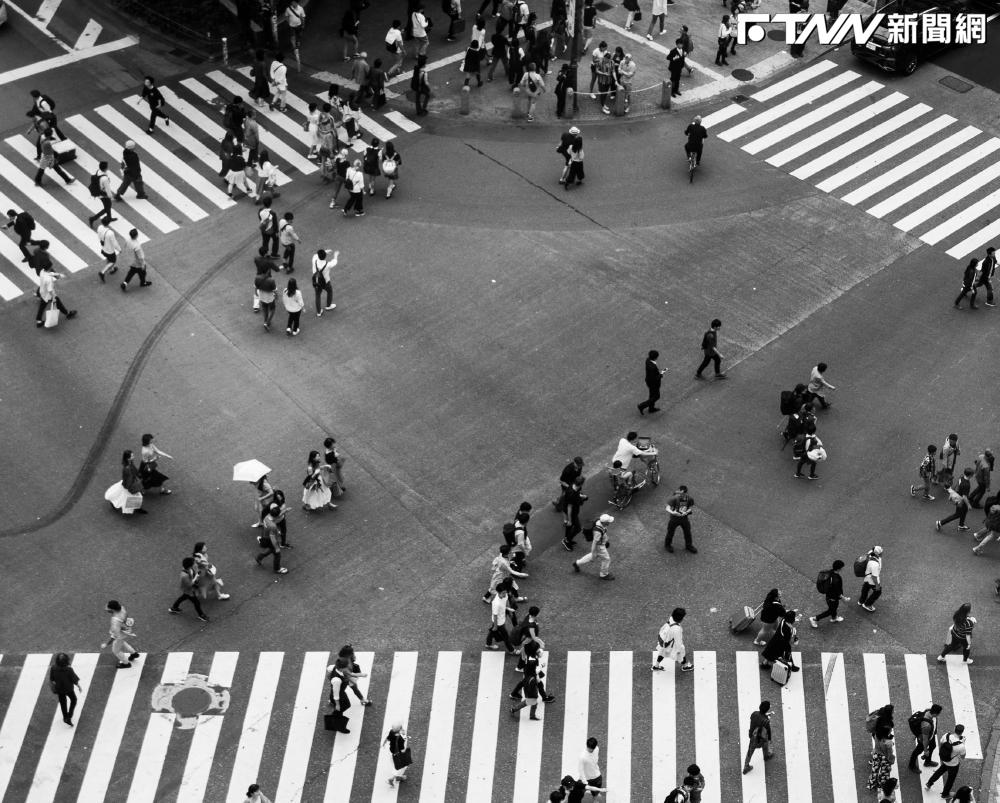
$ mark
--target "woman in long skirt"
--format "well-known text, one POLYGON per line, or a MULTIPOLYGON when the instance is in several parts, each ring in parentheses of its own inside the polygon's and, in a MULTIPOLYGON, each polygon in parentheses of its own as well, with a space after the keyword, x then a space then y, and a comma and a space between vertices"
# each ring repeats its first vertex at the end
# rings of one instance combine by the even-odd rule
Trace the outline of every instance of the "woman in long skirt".
POLYGON ((158 457, 173 459, 170 455, 160 450, 153 442, 154 438, 153 434, 143 434, 142 440, 140 474, 142 481, 143 488, 147 490, 151 488, 159 488, 162 495, 167 495, 173 492, 161 486, 168 480, 167 476, 158 471, 157 467, 158 457))
POLYGON ((334 510, 338 507, 331 502, 332 494, 329 485, 326 480, 331 477, 331 467, 321 462, 318 450, 312 450, 309 454, 307 470, 307 474, 303 482, 304 489, 302 497, 303 509, 307 511, 313 511, 325 508, 334 510))
POLYGON ((776 661, 786 662, 794 673, 800 669, 793 664, 791 655, 792 645, 798 641, 794 624, 797 618, 797 611, 788 609, 779 620, 774 634, 769 640, 761 655, 761 662, 763 666, 770 667, 776 661))
POLYGON ((885 781, 889 779, 895 758, 893 748, 893 740, 891 736, 875 740, 869 762, 869 777, 867 783, 867 789, 872 792, 880 788, 885 781))
POLYGON ((142 507, 142 484, 139 471, 134 464, 132 450, 124 450, 122 457, 122 479, 109 488, 105 494, 105 499, 116 509, 121 510, 123 515, 130 515, 135 512, 142 514, 148 513, 142 507), (138 496, 138 504, 134 503, 138 496))

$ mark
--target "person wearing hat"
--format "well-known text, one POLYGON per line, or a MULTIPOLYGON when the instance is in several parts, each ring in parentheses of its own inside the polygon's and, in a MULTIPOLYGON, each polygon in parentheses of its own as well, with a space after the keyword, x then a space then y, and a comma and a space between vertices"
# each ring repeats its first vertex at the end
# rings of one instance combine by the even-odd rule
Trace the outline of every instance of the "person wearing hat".
POLYGON ((607 530, 607 525, 614 522, 615 518, 607 514, 602 514, 593 524, 591 529, 592 535, 592 544, 590 552, 571 564, 576 573, 580 573, 580 565, 591 562, 595 557, 600 559, 599 577, 603 580, 614 580, 615 576, 610 572, 611 559, 608 550, 610 540, 607 530))
POLYGON ((136 151, 136 143, 132 140, 127 140, 124 147, 121 166, 122 172, 122 182, 114 196, 115 201, 122 202, 122 195, 128 187, 134 185, 138 199, 147 199, 141 174, 141 166, 139 157, 136 151))
POLYGON ((564 184, 569 170, 571 158, 570 154, 570 150, 576 138, 580 136, 580 128, 573 126, 561 135, 560 143, 555 151, 563 156, 565 165, 558 183, 564 184))
POLYGON ((263 559, 269 555, 273 555, 273 571, 278 574, 287 574, 289 569, 281 567, 281 536, 278 524, 278 518, 281 513, 281 506, 271 503, 263 520, 264 534, 258 537, 258 543, 265 550, 255 557, 255 563, 261 567, 263 559))
POLYGON ((858 603, 860 607, 870 612, 875 612, 874 603, 882 594, 882 589, 880 579, 883 549, 881 546, 875 545, 868 554, 863 583, 858 603))

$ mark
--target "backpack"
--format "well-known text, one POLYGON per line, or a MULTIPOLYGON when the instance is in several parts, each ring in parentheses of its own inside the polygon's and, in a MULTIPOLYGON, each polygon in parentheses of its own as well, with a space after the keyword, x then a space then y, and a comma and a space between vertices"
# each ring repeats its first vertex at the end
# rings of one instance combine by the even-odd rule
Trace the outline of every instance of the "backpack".
POLYGON ((792 453, 793 457, 799 459, 805 456, 806 452, 806 443, 807 437, 805 433, 797 434, 793 443, 792 453))
POLYGON ((865 553, 856 559, 853 564, 853 572, 855 577, 861 578, 866 576, 867 563, 871 557, 871 553, 865 553))
POLYGON ((818 573, 816 584, 817 591, 824 594, 828 592, 832 584, 832 570, 823 570, 818 573))
POLYGON ((926 716, 926 711, 916 711, 908 717, 907 721, 910 731, 915 737, 919 737, 921 734, 921 729, 924 722, 932 722, 932 720, 926 716))
POLYGON ((945 737, 940 743, 939 748, 939 756, 941 761, 944 762, 951 760, 954 753, 954 746, 947 738, 947 733, 945 737))
POLYGON ((101 187, 101 173, 96 173, 90 176, 88 187, 89 192, 92 197, 100 197, 103 195, 101 187))
POLYGON ((55 112, 56 105, 54 101, 47 95, 41 93, 41 99, 46 103, 47 103, 51 111, 55 112))
POLYGON ((582 529, 583 536, 587 542, 593 542, 595 534, 595 530, 600 526, 597 520, 595 519, 587 526, 582 529))
POLYGON ((874 735, 879 714, 878 709, 868 714, 865 720, 865 728, 868 733, 874 735))
POLYGON ((30 233, 35 227, 35 222, 31 214, 26 211, 22 211, 16 218, 15 231, 19 228, 23 231, 30 233))
POLYGON ((515 531, 516 533, 516 524, 513 522, 506 522, 502 528, 502 533, 505 541, 509 546, 514 546, 516 542, 515 531))
POLYGON ((791 415, 797 411, 794 408, 794 400, 795 396, 793 391, 789 390, 785 390, 780 392, 780 411, 782 415, 791 415))

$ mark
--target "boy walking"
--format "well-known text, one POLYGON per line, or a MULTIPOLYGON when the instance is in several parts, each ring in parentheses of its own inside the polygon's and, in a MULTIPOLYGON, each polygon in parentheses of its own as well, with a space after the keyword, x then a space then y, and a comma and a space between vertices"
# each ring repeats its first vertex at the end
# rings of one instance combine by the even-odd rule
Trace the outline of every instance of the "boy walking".
MULTIPOLYGON (((932 444, 927 446, 927 453, 924 457, 918 469, 918 472, 923 484, 923 499, 926 501, 934 501, 935 497, 930 494, 931 481, 937 476, 937 466, 936 459, 937 447, 932 444)), ((911 496, 915 497, 917 494, 918 485, 910 485, 910 492, 911 496)))
POLYGON ((713 318, 709 330, 705 332, 701 345, 704 357, 702 362, 696 371, 695 378, 700 380, 704 378, 701 374, 711 361, 714 365, 715 379, 726 379, 726 374, 720 370, 722 356, 717 348, 718 331, 721 327, 721 321, 713 318))
POLYGON ((833 562, 831 569, 820 572, 817 581, 817 590, 824 594, 828 610, 815 616, 809 618, 810 625, 814 628, 818 628, 818 619, 828 618, 837 623, 844 621, 844 617, 838 615, 838 608, 841 601, 849 602, 850 598, 843 595, 843 581, 839 571, 845 566, 844 562, 838 559, 833 562))

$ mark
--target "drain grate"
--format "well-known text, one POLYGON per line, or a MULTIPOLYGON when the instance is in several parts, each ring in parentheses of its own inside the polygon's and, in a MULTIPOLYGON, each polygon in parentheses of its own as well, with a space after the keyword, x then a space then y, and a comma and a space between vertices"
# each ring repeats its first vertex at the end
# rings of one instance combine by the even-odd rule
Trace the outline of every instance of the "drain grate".
POLYGON ((973 85, 953 76, 947 76, 939 80, 941 84, 946 87, 960 93, 966 93, 972 89, 973 85))

